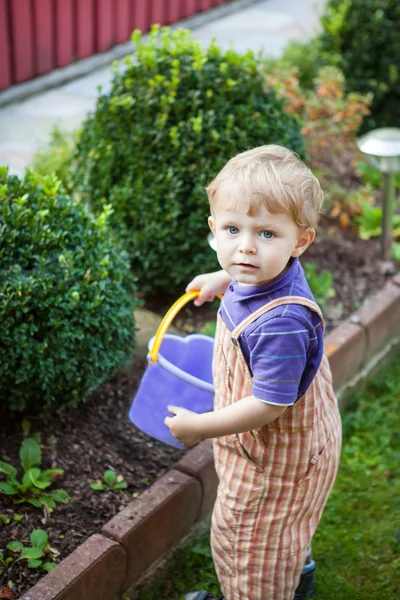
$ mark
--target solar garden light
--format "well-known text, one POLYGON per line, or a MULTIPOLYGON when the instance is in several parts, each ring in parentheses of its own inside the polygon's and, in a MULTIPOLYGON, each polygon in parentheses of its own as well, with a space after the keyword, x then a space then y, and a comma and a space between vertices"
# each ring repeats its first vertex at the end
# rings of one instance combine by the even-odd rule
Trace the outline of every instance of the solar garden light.
POLYGON ((392 222, 395 199, 396 174, 400 169, 400 128, 380 128, 371 131, 358 139, 357 144, 360 151, 368 156, 370 163, 383 173, 384 189, 382 220, 382 233, 381 237, 382 249, 382 256, 385 261, 390 258, 392 242, 392 222))

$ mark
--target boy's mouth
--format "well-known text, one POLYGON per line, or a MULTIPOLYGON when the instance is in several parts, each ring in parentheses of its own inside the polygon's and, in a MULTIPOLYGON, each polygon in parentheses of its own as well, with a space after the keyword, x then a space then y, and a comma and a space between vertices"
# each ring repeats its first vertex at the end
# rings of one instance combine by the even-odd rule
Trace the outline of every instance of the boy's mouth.
POLYGON ((242 269, 245 270, 255 270, 259 267, 257 267, 251 264, 247 263, 237 263, 237 266, 242 269))

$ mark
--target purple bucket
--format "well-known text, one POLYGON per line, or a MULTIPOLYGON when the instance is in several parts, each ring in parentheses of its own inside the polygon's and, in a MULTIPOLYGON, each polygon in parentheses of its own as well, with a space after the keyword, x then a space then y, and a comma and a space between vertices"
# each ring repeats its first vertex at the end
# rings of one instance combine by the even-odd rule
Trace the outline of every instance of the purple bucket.
MULTIPOLYGON (((158 360, 148 364, 130 409, 129 416, 134 425, 149 435, 167 444, 181 449, 186 447, 174 437, 164 423, 164 419, 168 416, 172 416, 166 407, 170 405, 182 407, 198 413, 208 412, 213 410, 214 391, 212 373, 212 358, 214 342, 213 338, 199 334, 190 335, 184 338, 168 334, 163 337, 159 351, 158 360)), ((149 341, 149 350, 153 347, 154 337, 149 341)))

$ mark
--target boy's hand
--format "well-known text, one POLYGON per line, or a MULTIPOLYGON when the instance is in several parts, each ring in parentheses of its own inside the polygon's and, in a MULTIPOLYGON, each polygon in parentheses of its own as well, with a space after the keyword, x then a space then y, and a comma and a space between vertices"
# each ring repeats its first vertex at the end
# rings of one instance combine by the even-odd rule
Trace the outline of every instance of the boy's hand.
POLYGON ((199 290, 199 296, 195 298, 194 303, 196 306, 200 306, 205 302, 212 302, 217 294, 224 294, 232 278, 225 271, 221 270, 220 271, 203 274, 196 277, 190 282, 186 288, 186 292, 193 290, 199 290))
POLYGON ((169 429, 172 435, 187 446, 193 446, 204 438, 196 432, 196 424, 198 415, 194 412, 181 407, 172 406, 168 406, 168 411, 175 415, 174 417, 166 417, 164 423, 169 429))

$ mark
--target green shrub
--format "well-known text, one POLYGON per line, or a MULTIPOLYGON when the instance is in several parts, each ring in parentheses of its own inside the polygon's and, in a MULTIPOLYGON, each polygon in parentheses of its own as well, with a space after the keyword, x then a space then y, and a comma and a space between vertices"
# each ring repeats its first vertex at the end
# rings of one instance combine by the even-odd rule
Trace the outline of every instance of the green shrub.
POLYGON ((208 227, 206 218, 209 210, 204 188, 230 157, 246 149, 268 143, 282 144, 304 155, 302 137, 295 118, 287 114, 273 91, 264 89, 264 80, 253 54, 239 55, 232 50, 223 53, 214 42, 205 50, 185 29, 174 32, 154 27, 145 44, 138 31, 132 36, 137 49, 135 56, 126 60, 126 69, 122 72, 115 72, 110 93, 99 97, 94 114, 85 122, 78 145, 78 156, 73 175, 74 187, 89 203, 94 212, 100 212, 108 202, 115 208, 110 221, 125 241, 130 255, 133 272, 138 275, 138 285, 142 291, 170 290, 184 285, 198 272, 217 268, 216 257, 207 244, 208 227))
POLYGON ((71 191, 70 171, 75 145, 78 139, 79 131, 70 134, 56 126, 51 130, 50 140, 47 146, 41 149, 35 153, 31 162, 30 168, 43 176, 54 174, 60 180, 61 180, 67 191, 71 191))
POLYGON ((276 61, 276 66, 283 70, 291 69, 295 68, 299 83, 302 89, 313 89, 314 80, 318 75, 318 61, 320 50, 320 46, 319 37, 317 36, 309 40, 304 41, 296 40, 290 41, 285 48, 281 58, 276 61))
POLYGON ((323 31, 320 38, 322 62, 335 64, 344 72, 348 91, 372 92, 374 96, 371 116, 364 120, 363 130, 367 130, 379 126, 400 126, 400 113, 399 109, 400 97, 400 3, 396 0, 329 0, 322 21, 323 31))
POLYGON ((0 170, 0 300, 1 341, 0 350, 0 408, 15 410, 50 408, 62 405, 72 405, 84 399, 120 366, 124 364, 133 347, 134 333, 132 278, 126 258, 111 236, 106 226, 109 206, 95 221, 78 202, 59 192, 59 181, 53 176, 42 177, 28 170, 23 181, 15 176, 8 176, 6 166, 0 170))

